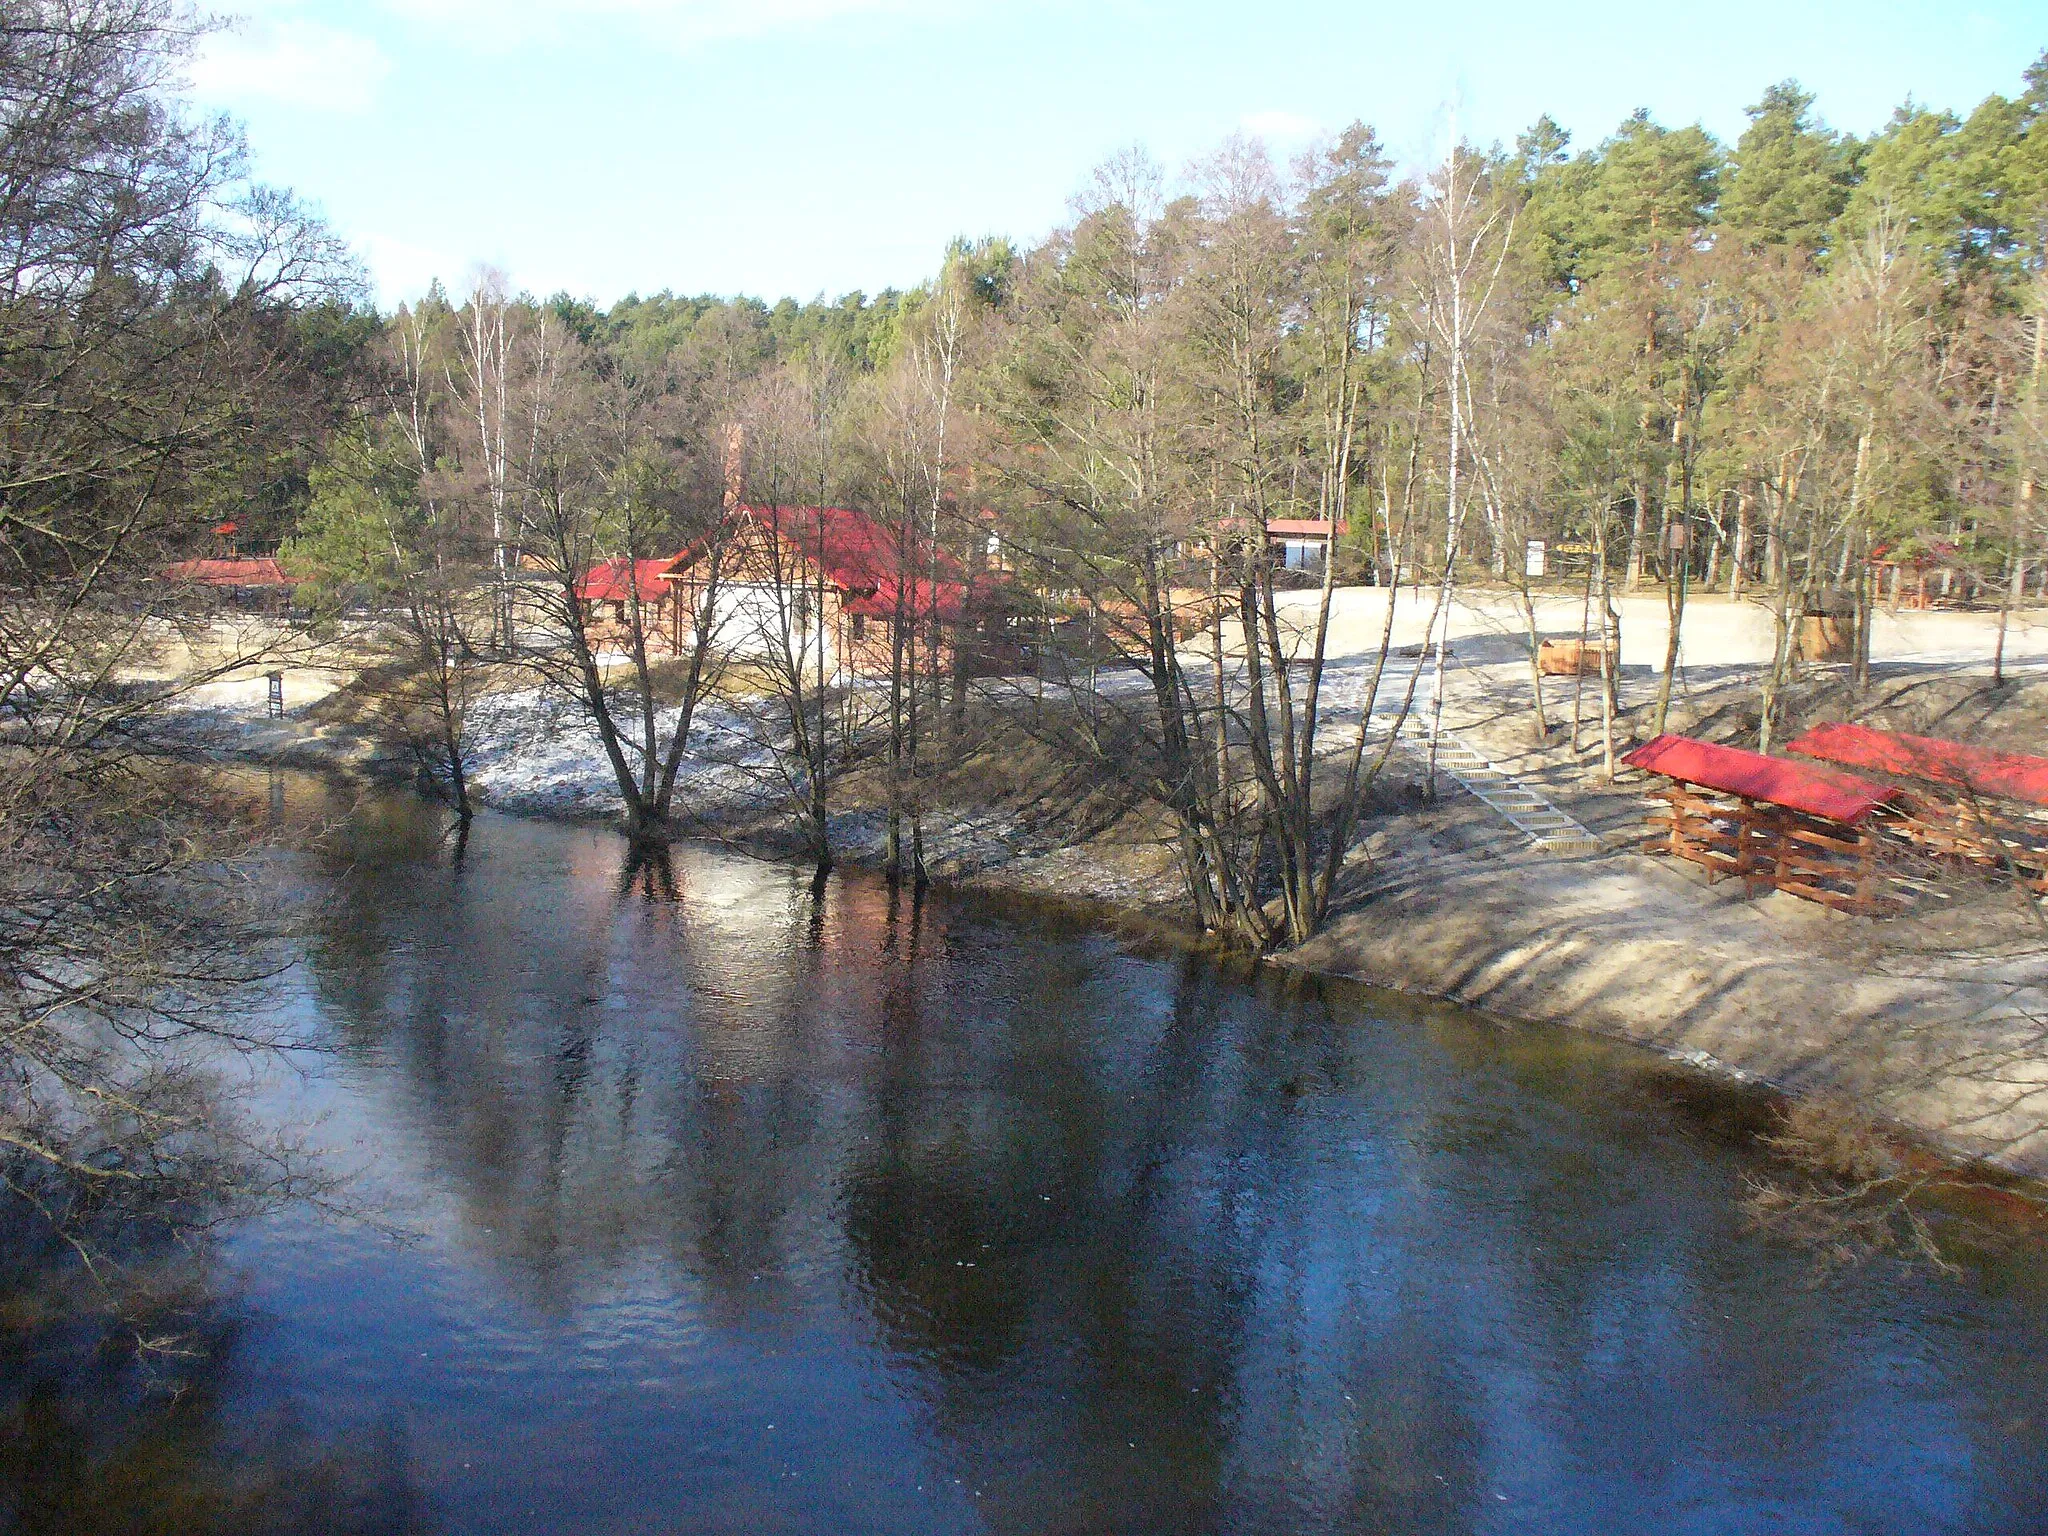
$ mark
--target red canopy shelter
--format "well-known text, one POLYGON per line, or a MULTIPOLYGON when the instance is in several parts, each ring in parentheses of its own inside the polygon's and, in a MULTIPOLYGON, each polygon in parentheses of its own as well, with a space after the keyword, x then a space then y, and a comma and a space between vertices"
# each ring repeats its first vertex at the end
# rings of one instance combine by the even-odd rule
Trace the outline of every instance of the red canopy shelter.
POLYGON ((1921 780, 1953 788, 2048 807, 2048 758, 1981 748, 1935 738, 1883 731, 1851 723, 1833 722, 1816 726, 1787 745, 1790 752, 1841 765, 1921 780))
POLYGON ((1746 750, 1667 734, 1660 736, 1628 753, 1622 761, 1665 777, 1755 801, 1784 807, 1826 820, 1854 826, 1894 796, 1892 788, 1837 771, 1822 769, 1746 750))
POLYGON ((1902 781, 1900 831, 1927 852, 1991 868, 2015 870, 2035 889, 2048 894, 2048 799, 2048 758, 1976 747, 1941 739, 1882 731, 1834 721, 1814 728, 1789 744, 1789 750, 1820 759, 1881 772, 1902 781))
POLYGON ((1731 875, 1754 888, 1772 888, 1843 911, 1875 916, 1898 908, 1878 865, 1878 832, 1865 824, 1879 808, 1891 809, 1897 790, 1849 774, 1694 739, 1665 734, 1630 752, 1623 761, 1671 781, 1653 792, 1668 808, 1652 819, 1653 833, 1645 848, 1700 865, 1712 880, 1731 875))

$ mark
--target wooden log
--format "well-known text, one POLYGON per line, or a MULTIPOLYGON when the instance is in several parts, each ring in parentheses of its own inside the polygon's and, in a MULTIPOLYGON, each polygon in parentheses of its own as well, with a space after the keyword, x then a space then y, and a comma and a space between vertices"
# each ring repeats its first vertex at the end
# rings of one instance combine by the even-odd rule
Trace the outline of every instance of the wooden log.
POLYGON ((1857 853, 1864 847, 1863 843, 1829 835, 1808 828, 1795 826, 1785 829, 1781 835, 1788 841, 1817 848, 1847 853, 1857 853))

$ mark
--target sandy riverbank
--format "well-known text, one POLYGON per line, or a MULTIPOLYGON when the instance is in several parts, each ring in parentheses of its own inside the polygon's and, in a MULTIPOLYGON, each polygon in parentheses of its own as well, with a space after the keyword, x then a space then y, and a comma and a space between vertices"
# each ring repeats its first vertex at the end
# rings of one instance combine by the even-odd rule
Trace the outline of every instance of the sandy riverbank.
POLYGON ((1496 836, 1469 807, 1453 806, 1416 820, 1421 837, 1389 838, 1368 879, 1319 937, 1280 963, 1415 991, 1515 1018, 1563 1024, 1628 1039, 1705 1068, 1801 1094, 1837 1094, 1948 1150, 2048 1177, 2048 945, 2010 926, 1991 946, 1938 925, 1902 933, 1891 925, 1840 917, 1787 896, 1748 899, 1736 885, 1708 889, 1689 868, 1629 851, 1560 862, 1496 836))
MULTIPOLYGON (((1531 744, 1525 667, 1506 662, 1456 667, 1445 724, 1605 840, 1607 853, 1562 861, 1535 853, 1470 798, 1454 797, 1369 826, 1374 857, 1321 937, 1281 962, 1417 991, 1510 1016, 1592 1029, 1797 1094, 1835 1094, 1943 1149, 2048 1177, 2048 921, 2005 882, 1965 872, 1931 873, 1904 914, 1884 921, 1845 917, 1782 894, 1751 895, 1732 882, 1710 887, 1702 871, 1639 851, 1645 784, 1631 774, 1607 784, 1593 752, 1572 754, 1561 725, 1543 747, 1531 744)), ((1854 693, 1843 670, 1813 672, 1791 691, 1779 740, 1813 720, 1841 718, 2035 752, 2048 737, 2048 674, 2036 668, 1997 690, 1985 674, 1895 663, 1879 667, 1868 691, 1854 693)), ((1678 690, 1669 728, 1753 746, 1755 695, 1751 678, 1727 671, 1678 690)), ((1638 675, 1623 685, 1623 740, 1648 735, 1655 679, 1638 675)), ((1569 718, 1569 680, 1560 680, 1551 719, 1569 718)))

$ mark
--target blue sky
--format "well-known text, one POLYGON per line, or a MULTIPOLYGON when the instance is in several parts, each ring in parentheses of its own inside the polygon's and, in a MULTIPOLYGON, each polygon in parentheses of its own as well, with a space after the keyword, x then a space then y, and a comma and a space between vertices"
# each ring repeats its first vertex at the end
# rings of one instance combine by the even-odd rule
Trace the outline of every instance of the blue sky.
POLYGON ((1344 0, 1181 0, 323 0, 243 0, 236 29, 210 40, 191 71, 200 100, 243 118, 265 177, 313 199, 362 252, 384 304, 418 293, 435 274, 457 288, 480 261, 504 269, 516 287, 612 300, 634 290, 809 296, 908 285, 930 272, 949 237, 998 233, 1030 242, 1060 222, 1091 167, 1121 147, 1139 143, 1171 169, 1248 129, 1287 155, 1312 135, 1362 117, 1408 165, 1440 153, 1453 104, 1461 134, 1482 142, 1510 138, 1546 109, 1588 146, 1639 105, 1669 125, 1696 121, 1730 139, 1765 84, 1796 75, 1834 125, 1867 133, 1905 98, 1966 109, 1992 91, 2017 92, 2021 70, 2048 44, 2048 13, 2017 0, 1969 4, 1724 0, 1705 5, 1344 0))

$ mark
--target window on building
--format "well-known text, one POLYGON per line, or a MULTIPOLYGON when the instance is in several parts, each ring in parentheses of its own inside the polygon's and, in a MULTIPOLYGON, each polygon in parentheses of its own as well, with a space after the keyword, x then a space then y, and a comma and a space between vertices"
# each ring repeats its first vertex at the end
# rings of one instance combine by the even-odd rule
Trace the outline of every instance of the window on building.
POLYGON ((851 617, 851 635, 853 639, 858 640, 865 638, 865 615, 856 614, 851 617))
POLYGON ((1283 564, 1289 570, 1317 570, 1321 568, 1325 555, 1325 546, 1321 540, 1288 540, 1283 542, 1283 564))

